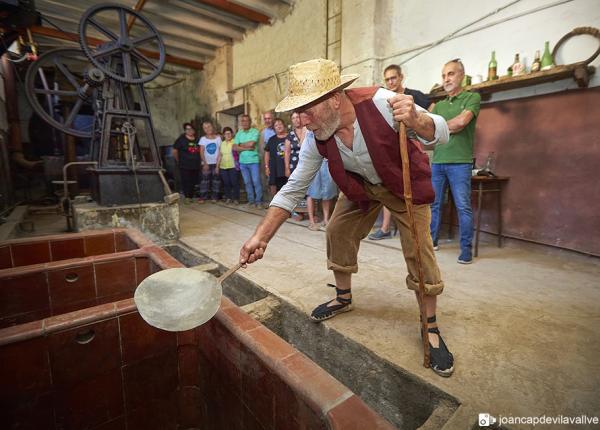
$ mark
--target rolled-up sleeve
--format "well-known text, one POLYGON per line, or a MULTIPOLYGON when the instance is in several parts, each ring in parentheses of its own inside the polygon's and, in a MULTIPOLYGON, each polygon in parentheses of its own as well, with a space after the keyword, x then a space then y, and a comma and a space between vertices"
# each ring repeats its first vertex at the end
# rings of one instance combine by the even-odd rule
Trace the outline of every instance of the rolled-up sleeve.
POLYGON ((445 119, 441 115, 433 114, 428 112, 416 105, 418 111, 422 112, 429 116, 433 120, 435 129, 434 136, 434 140, 428 141, 417 135, 420 142, 426 145, 444 144, 448 142, 449 138, 449 131, 447 123, 445 119))
POLYGON ((305 196, 308 188, 311 182, 319 170, 322 164, 323 158, 318 151, 314 137, 311 136, 306 138, 300 150, 298 165, 286 183, 271 201, 270 206, 278 207, 291 213, 297 205, 305 196))

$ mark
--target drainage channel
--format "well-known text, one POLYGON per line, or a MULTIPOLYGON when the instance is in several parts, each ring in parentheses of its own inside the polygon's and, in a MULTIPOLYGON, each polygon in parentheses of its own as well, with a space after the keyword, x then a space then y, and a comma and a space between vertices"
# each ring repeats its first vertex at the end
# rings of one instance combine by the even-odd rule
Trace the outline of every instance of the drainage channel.
MULTIPOLYGON (((235 273, 223 283, 223 294, 271 330, 303 353, 359 396, 371 407, 399 429, 441 429, 454 413, 460 404, 456 398, 409 373, 405 370, 378 356, 365 347, 324 324, 315 324, 309 321, 306 314, 288 302, 272 294, 253 282, 235 273)), ((165 250, 187 267, 202 266, 198 268, 219 276, 227 269, 208 257, 179 243, 165 246, 165 250)))

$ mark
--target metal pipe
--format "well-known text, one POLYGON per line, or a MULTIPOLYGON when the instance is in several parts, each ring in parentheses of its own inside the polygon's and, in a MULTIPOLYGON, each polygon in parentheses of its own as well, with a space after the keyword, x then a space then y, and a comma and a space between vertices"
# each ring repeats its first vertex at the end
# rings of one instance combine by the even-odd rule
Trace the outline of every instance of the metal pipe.
POLYGON ((7 120, 9 125, 9 150, 11 159, 16 163, 27 169, 32 169, 39 165, 41 161, 32 162, 26 159, 24 155, 18 107, 18 100, 16 86, 14 65, 9 62, 8 54, 2 55, 2 66, 4 73, 4 79, 6 99, 7 120))
POLYGON ((68 180, 67 171, 70 166, 77 165, 92 165, 97 166, 99 162, 95 161, 71 161, 73 162, 66 163, 63 167, 63 190, 64 194, 61 206, 62 206, 67 222, 67 231, 73 231, 72 220, 74 218, 72 212, 72 206, 70 202, 68 187, 68 180), (68 206, 65 206, 64 202, 69 201, 68 206))

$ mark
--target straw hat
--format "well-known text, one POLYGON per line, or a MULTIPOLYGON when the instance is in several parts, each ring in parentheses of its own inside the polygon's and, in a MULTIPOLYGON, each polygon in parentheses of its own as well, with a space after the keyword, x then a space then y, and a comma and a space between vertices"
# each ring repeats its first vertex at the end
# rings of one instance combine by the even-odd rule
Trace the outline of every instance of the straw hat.
POLYGON ((357 74, 346 75, 340 76, 339 70, 337 64, 331 60, 321 59, 317 59, 295 64, 290 67, 288 73, 288 95, 279 103, 275 109, 276 112, 284 112, 299 108, 308 104, 316 100, 329 93, 345 88, 354 82, 360 76, 357 74))

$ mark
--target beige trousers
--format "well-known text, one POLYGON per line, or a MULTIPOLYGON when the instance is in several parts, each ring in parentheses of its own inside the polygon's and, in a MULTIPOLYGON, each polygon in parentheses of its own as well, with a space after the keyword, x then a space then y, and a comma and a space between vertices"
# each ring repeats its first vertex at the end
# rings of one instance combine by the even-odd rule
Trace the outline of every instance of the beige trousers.
MULTIPOLYGON (((416 255, 416 246, 412 233, 408 214, 404 200, 397 197, 389 191, 382 185, 372 185, 365 182, 365 191, 372 202, 367 212, 362 211, 357 203, 350 201, 341 193, 327 227, 327 247, 328 269, 348 273, 354 273, 358 272, 357 257, 361 240, 365 238, 370 231, 382 206, 388 207, 399 228, 402 249, 409 273, 406 279, 407 287, 412 290, 418 291, 419 285, 419 279, 416 255)), ((433 245, 430 233, 430 226, 431 214, 429 205, 413 205, 413 210, 420 246, 425 285, 425 294, 432 296, 441 294, 444 287, 433 249, 433 245)))

